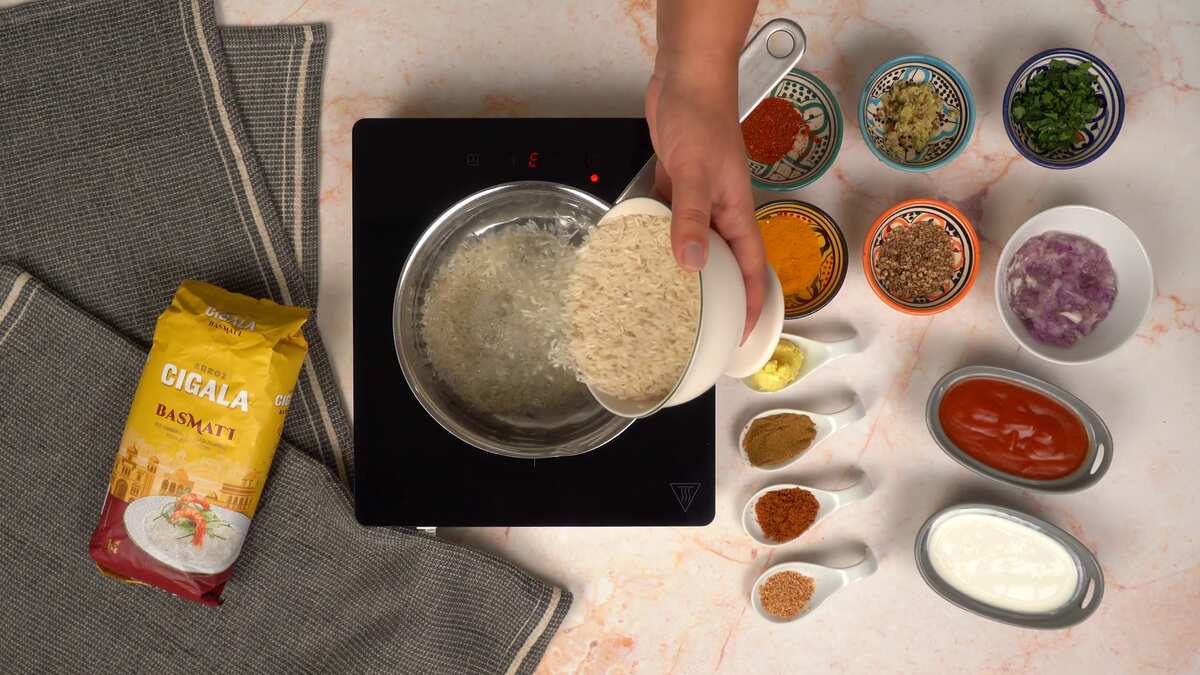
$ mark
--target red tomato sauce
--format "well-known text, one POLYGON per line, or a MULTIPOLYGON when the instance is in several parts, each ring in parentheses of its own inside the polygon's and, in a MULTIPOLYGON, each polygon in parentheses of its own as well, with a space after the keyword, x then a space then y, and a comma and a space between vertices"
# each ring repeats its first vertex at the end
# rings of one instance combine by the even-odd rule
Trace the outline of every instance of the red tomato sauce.
POLYGON ((983 377, 963 380, 948 390, 940 402, 939 417, 944 432, 957 447, 981 463, 1019 477, 1045 480, 1061 478, 1070 474, 1082 464, 1089 451, 1088 433, 1077 415, 1063 405, 1034 390, 1004 381, 983 377))

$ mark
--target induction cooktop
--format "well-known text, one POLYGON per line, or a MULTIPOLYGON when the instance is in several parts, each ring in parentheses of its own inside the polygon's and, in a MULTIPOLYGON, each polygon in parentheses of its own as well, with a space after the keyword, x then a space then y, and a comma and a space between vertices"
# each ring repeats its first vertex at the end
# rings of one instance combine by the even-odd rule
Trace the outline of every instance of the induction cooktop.
POLYGON ((408 254, 424 230, 448 207, 478 190, 514 180, 547 180, 575 186, 611 203, 653 152, 644 120, 631 118, 575 119, 442 119, 362 119, 353 129, 353 257, 355 489, 357 517, 362 524, 419 527, 460 526, 571 526, 706 525, 714 518, 715 407, 713 393, 637 421, 612 442, 580 456, 533 460, 498 456, 470 446, 449 433, 427 414, 406 384, 393 344, 392 313, 394 292, 408 254))

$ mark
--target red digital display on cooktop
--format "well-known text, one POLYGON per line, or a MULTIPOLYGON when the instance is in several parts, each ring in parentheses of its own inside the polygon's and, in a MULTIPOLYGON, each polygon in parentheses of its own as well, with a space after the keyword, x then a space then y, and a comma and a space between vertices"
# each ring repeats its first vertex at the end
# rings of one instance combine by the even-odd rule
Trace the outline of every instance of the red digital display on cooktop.
POLYGON ((424 410, 408 388, 397 359, 392 334, 392 311, 395 288, 408 254, 423 231, 447 208, 478 190, 514 180, 547 180, 571 185, 611 202, 653 153, 643 119, 361 119, 353 130, 353 238, 355 487, 357 516, 363 524, 410 526, 536 526, 705 525, 714 517, 715 410, 713 393, 638 421, 612 442, 581 456, 534 460, 498 456, 470 446, 443 430, 424 410))

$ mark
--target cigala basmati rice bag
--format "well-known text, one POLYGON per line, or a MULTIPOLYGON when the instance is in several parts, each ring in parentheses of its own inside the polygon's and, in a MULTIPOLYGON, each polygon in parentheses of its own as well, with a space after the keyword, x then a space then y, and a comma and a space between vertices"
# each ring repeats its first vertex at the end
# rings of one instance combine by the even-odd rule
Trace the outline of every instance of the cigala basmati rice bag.
POLYGON ((217 605, 247 533, 268 473, 308 345, 301 331, 310 311, 229 292, 209 284, 192 280, 182 282, 169 308, 158 318, 152 346, 128 416, 98 524, 90 543, 90 554, 103 573, 121 580, 152 585, 208 605, 217 605))

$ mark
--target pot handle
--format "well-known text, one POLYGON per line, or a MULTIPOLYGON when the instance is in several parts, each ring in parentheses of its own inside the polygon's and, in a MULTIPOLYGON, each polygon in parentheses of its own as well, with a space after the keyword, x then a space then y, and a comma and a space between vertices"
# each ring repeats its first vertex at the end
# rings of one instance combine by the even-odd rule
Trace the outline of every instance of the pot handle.
MULTIPOLYGON (((739 58, 738 77, 738 95, 739 121, 745 119, 761 100, 771 94, 775 87, 800 60, 806 49, 806 36, 801 27, 790 19, 776 18, 763 25, 745 46, 739 58)), ((653 197, 654 191, 656 157, 652 155, 647 162, 617 198, 615 204, 632 197, 653 197)))

